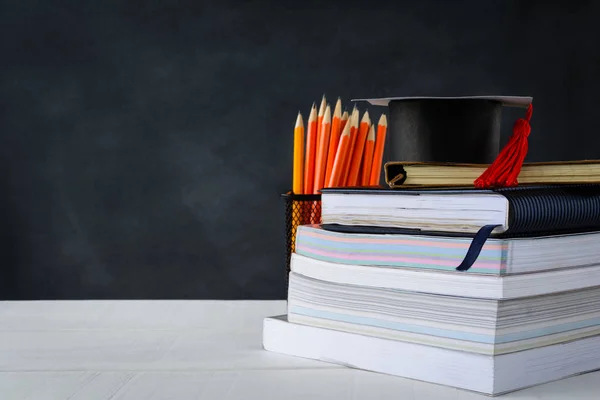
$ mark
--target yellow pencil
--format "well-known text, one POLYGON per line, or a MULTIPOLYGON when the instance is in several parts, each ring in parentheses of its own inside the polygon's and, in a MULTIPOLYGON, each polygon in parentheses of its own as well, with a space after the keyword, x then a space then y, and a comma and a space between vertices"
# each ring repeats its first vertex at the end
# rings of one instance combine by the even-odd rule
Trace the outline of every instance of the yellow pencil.
POLYGON ((294 141, 293 164, 293 194, 303 194, 304 192, 303 182, 304 174, 304 128, 303 119, 301 114, 299 111, 294 130, 294 141))

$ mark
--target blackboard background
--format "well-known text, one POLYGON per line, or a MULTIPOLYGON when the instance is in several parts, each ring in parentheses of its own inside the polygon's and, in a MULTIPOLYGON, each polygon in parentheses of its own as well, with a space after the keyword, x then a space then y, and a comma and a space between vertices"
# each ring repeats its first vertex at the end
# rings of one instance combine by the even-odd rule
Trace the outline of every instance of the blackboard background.
MULTIPOLYGON (((311 103, 325 93, 333 103, 338 95, 350 109, 350 98, 370 96, 496 94, 533 96, 535 108, 528 161, 599 158, 600 2, 588 1, 229 1, 172 0, 112 1, 0 0, 0 299, 164 298, 275 299, 285 297, 283 254, 283 204, 278 196, 291 186, 292 128, 298 109, 307 115, 311 103)), ((511 109, 504 113, 503 144, 521 110, 511 109)), ((385 109, 373 108, 376 117, 385 109)))

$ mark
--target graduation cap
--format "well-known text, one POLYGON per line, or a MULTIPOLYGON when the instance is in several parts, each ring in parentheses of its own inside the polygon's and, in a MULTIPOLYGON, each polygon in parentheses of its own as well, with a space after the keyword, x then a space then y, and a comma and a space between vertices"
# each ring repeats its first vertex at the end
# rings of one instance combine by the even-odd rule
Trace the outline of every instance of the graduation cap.
POLYGON ((529 120, 532 114, 532 98, 519 96, 463 96, 461 97, 398 97, 367 99, 359 99, 355 101, 366 101, 375 106, 385 106, 389 108, 387 159, 395 161, 489 164, 491 165, 474 183, 475 187, 485 188, 515 186, 520 169, 528 149, 527 138, 530 132, 529 120), (513 128, 513 134, 504 148, 500 151, 501 112, 503 107, 517 107, 526 108, 525 118, 518 119, 513 128))

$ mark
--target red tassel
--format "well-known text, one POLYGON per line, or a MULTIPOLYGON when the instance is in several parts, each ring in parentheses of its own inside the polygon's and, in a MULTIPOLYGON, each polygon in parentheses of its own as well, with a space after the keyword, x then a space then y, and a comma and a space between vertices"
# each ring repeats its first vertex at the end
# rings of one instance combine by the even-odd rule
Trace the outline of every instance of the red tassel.
POLYGON ((513 128, 513 134, 507 144, 502 150, 494 161, 479 178, 474 181, 475 188, 487 188, 510 187, 519 185, 517 179, 528 150, 528 139, 531 129, 529 122, 532 115, 532 105, 529 104, 526 114, 525 119, 521 118, 517 120, 513 128))

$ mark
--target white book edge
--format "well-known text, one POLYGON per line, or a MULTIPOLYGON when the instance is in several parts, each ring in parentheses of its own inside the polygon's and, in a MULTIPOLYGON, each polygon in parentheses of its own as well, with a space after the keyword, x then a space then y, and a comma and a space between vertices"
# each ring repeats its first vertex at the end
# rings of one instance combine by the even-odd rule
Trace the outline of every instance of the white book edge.
POLYGON ((527 274, 499 276, 494 275, 468 274, 451 271, 433 271, 347 264, 335 263, 319 260, 293 253, 291 259, 291 271, 319 280, 352 285, 379 287, 436 294, 487 299, 508 299, 549 294, 600 286, 600 264, 590 266, 567 269, 544 271, 527 274))
POLYGON ((489 356, 432 347, 320 328, 289 323, 286 315, 271 317, 263 319, 263 348, 267 351, 326 362, 347 367, 402 377, 467 390, 494 396, 600 369, 600 335, 566 343, 498 356, 489 356))

